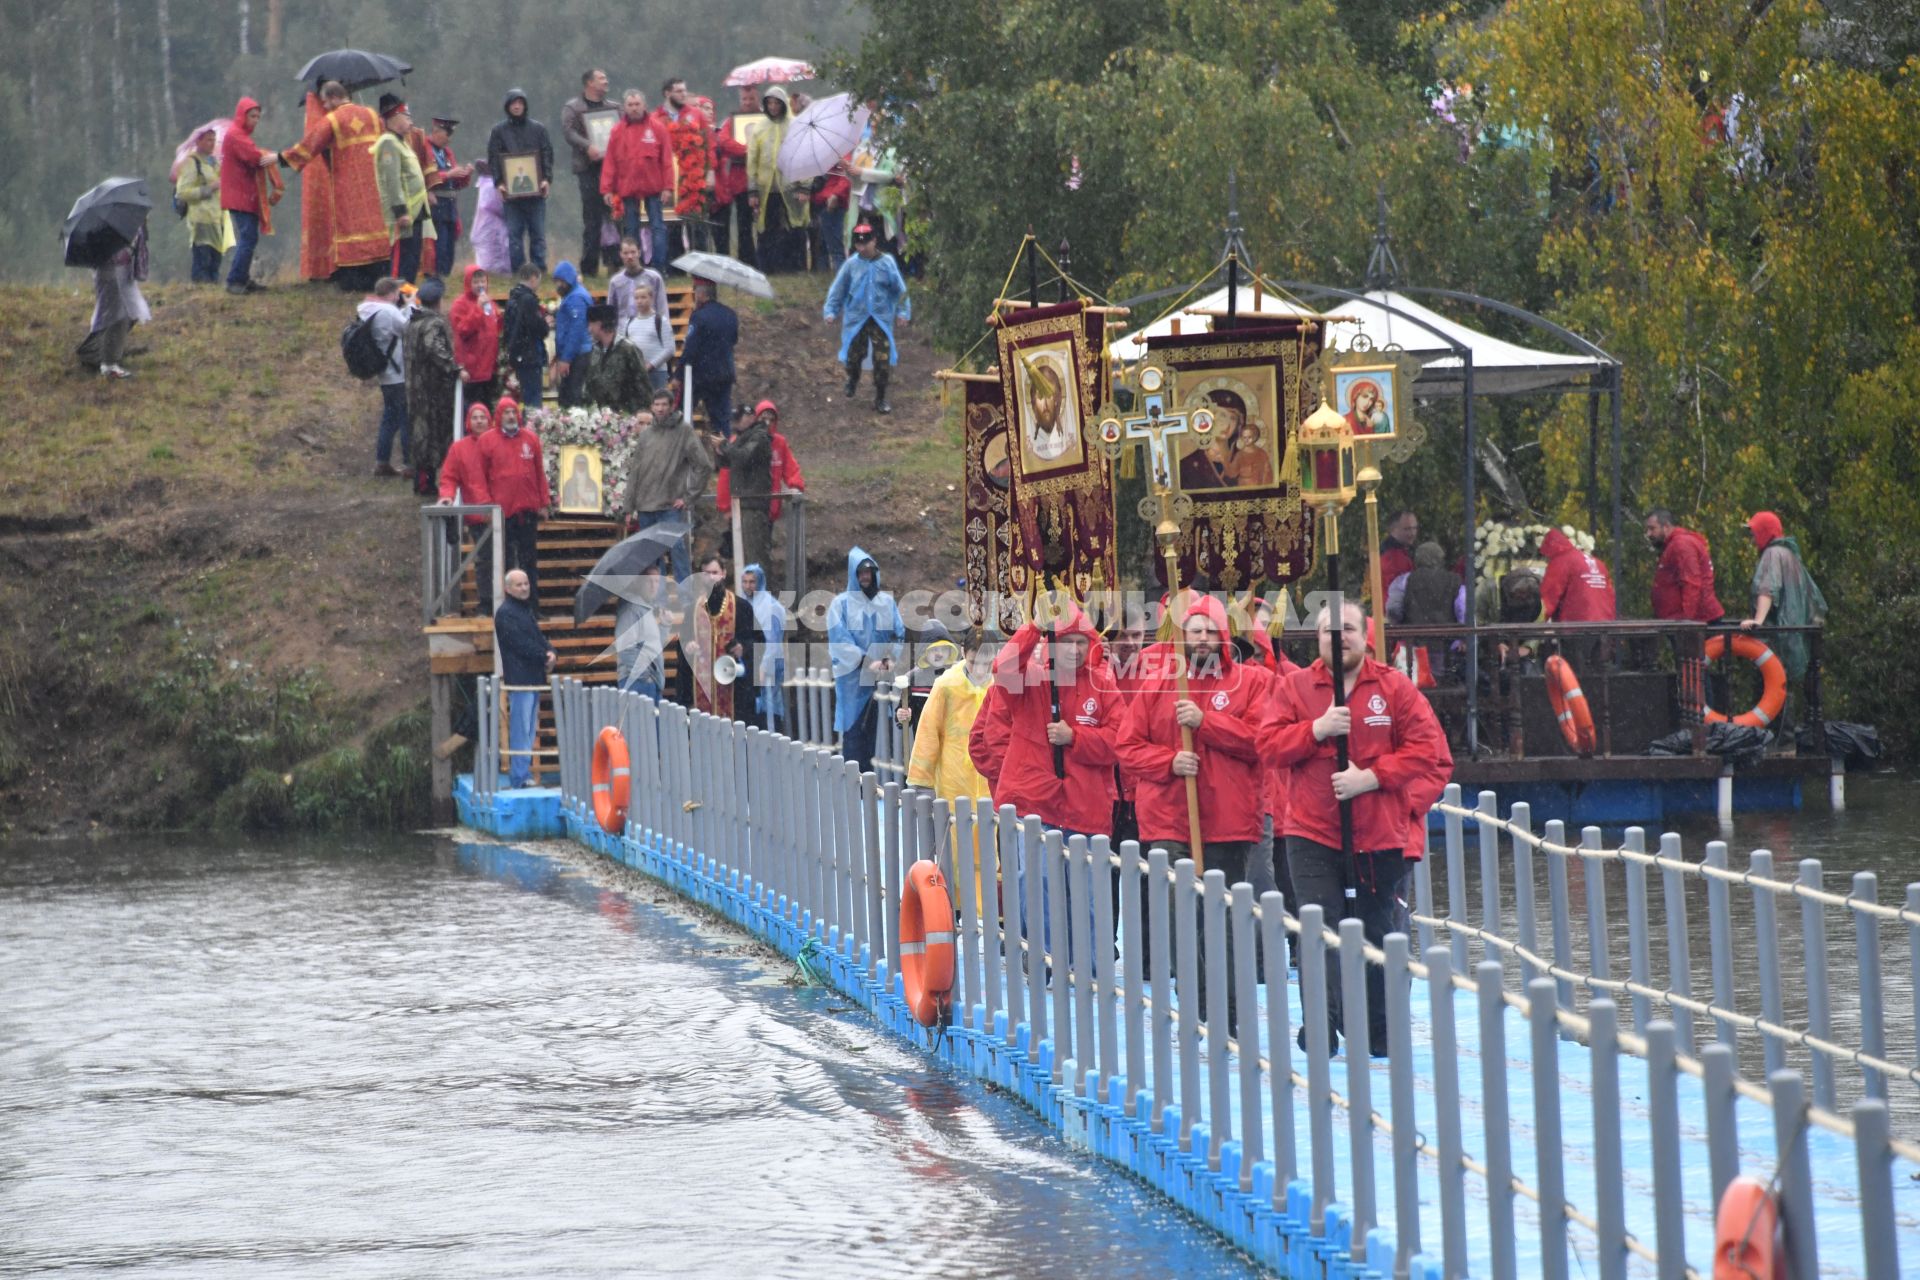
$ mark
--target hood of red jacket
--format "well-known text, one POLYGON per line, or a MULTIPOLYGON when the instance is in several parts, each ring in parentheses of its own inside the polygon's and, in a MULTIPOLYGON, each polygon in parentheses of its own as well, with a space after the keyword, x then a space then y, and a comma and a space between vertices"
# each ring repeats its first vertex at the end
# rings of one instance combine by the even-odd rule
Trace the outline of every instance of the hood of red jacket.
POLYGON ((1782 522, 1776 514, 1770 511, 1762 511, 1755 514, 1748 522, 1748 527, 1752 535, 1756 549, 1763 550, 1774 541, 1782 537, 1784 532, 1782 522))
POLYGON ((247 114, 260 106, 258 101, 249 96, 241 96, 234 110, 232 121, 233 126, 250 135, 252 131, 248 126, 246 120, 247 114))
POLYGON ((1104 663, 1104 644, 1099 634, 1080 607, 1069 600, 1065 605, 1065 614, 1043 629, 1039 624, 1029 621, 1017 628, 1007 644, 996 657, 993 666, 995 674, 1021 670, 1043 641, 1050 640, 1053 635, 1076 634, 1086 637, 1090 646, 1086 666, 1093 667, 1104 663))
POLYGON ((498 400, 495 410, 495 417, 502 430, 510 436, 516 433, 522 425, 521 409, 517 401, 509 396, 503 396, 498 400), (508 426, 509 415, 513 425, 508 426))
POLYGON ((476 262, 466 267, 463 278, 463 291, 470 297, 473 293, 473 280, 476 274, 483 274, 485 269, 476 262))
POLYGON ((493 422, 492 414, 484 402, 476 402, 469 406, 466 413, 465 428, 468 435, 479 435, 492 428, 493 422))
POLYGON ((1540 546, 1544 557, 1550 560, 1562 555, 1578 550, 1562 531, 1556 528, 1550 531, 1542 540, 1540 546))
POLYGON ((1214 623, 1220 636, 1222 657, 1225 664, 1230 667, 1234 661, 1231 640, 1232 633, 1227 612, 1223 604, 1211 595, 1194 592, 1190 594, 1188 609, 1180 620, 1181 625, 1196 614, 1207 617, 1214 623))

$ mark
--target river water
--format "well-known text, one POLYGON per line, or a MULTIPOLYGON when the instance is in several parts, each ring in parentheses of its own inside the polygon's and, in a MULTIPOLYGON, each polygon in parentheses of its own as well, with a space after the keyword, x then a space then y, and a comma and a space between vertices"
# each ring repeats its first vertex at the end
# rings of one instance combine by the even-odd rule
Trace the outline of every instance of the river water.
POLYGON ((422 837, 367 844, 112 841, 0 846, 0 1274, 353 1277, 670 1275, 1229 1276, 1248 1274, 1247 1263, 1114 1169, 1066 1148, 1018 1105, 936 1068, 830 994, 787 986, 790 964, 684 912, 662 890, 586 860, 422 837))

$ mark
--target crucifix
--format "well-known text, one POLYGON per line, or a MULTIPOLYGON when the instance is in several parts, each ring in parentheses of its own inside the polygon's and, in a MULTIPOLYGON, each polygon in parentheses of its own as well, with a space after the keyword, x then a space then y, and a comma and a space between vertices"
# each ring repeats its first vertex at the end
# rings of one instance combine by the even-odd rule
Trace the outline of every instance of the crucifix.
MULTIPOLYGON (((1172 450, 1182 437, 1191 437, 1200 445, 1210 439, 1215 422, 1208 408, 1185 410, 1178 408, 1177 372, 1151 355, 1134 377, 1136 412, 1126 416, 1111 402, 1102 406, 1099 432, 1107 456, 1116 459, 1129 447, 1144 444, 1148 452, 1150 493, 1140 504, 1139 517, 1154 523, 1155 541, 1165 563, 1165 578, 1176 625, 1186 614, 1186 587, 1180 582, 1179 545, 1181 524, 1192 516, 1192 499, 1180 490, 1180 474, 1172 450)), ((1190 851, 1197 871, 1204 872, 1203 849, 1196 778, 1185 778, 1190 851)), ((1183 651, 1175 667, 1177 699, 1188 700, 1188 660, 1183 651)), ((1192 753, 1194 746, 1192 729, 1180 727, 1181 750, 1192 753)))

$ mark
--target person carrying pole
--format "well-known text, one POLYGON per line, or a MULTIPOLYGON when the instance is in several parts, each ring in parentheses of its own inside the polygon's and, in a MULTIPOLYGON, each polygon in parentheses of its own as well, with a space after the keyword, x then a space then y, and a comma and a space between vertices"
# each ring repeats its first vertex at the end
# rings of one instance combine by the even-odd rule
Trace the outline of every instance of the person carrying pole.
MULTIPOLYGON (((1410 864, 1425 854, 1427 812, 1444 790, 1454 764, 1443 730, 1426 699, 1406 676, 1368 656, 1365 611, 1356 599, 1342 605, 1341 656, 1346 705, 1333 706, 1333 640, 1328 610, 1318 621, 1319 660, 1278 680, 1264 732, 1266 752, 1288 771, 1288 804, 1284 827, 1291 878, 1300 901, 1287 904, 1296 914, 1304 904, 1320 905, 1330 925, 1350 915, 1361 919, 1368 943, 1380 947, 1389 933, 1408 929, 1407 908, 1402 892, 1410 864), (1350 812, 1351 846, 1343 848, 1342 810, 1350 812), (1337 743, 1346 739, 1348 764, 1337 766, 1337 743)), ((1387 1053, 1384 974, 1378 966, 1367 966, 1370 1054, 1380 1058, 1387 1053)), ((1339 966, 1330 964, 1327 971, 1331 1045, 1342 1029, 1339 966)))

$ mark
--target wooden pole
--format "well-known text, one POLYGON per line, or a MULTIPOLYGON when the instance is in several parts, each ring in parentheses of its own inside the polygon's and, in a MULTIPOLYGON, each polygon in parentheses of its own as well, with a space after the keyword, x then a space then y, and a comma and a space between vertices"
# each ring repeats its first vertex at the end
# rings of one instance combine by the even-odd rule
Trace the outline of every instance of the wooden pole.
POLYGON ((1362 443, 1361 469, 1356 478, 1365 495, 1369 585, 1372 601, 1372 614, 1374 626, 1373 646, 1375 659, 1383 664, 1387 661, 1385 596, 1383 586, 1376 489, 1382 477, 1373 460, 1371 444, 1362 443))
MULTIPOLYGON (((1156 539, 1161 545, 1170 600, 1174 606, 1176 634, 1185 618, 1188 600, 1188 589, 1180 584, 1178 540, 1180 527, 1172 518, 1172 492, 1164 490, 1160 495, 1162 519, 1156 529, 1156 539)), ((1197 874, 1204 874, 1204 852, 1196 776, 1188 776, 1185 780, 1188 819, 1189 847, 1197 874)), ((1190 699, 1187 676, 1188 659, 1183 642, 1179 648, 1179 661, 1175 664, 1176 696, 1182 702, 1190 699)), ((1194 750, 1193 731, 1183 725, 1180 729, 1181 750, 1190 753, 1194 750)))

